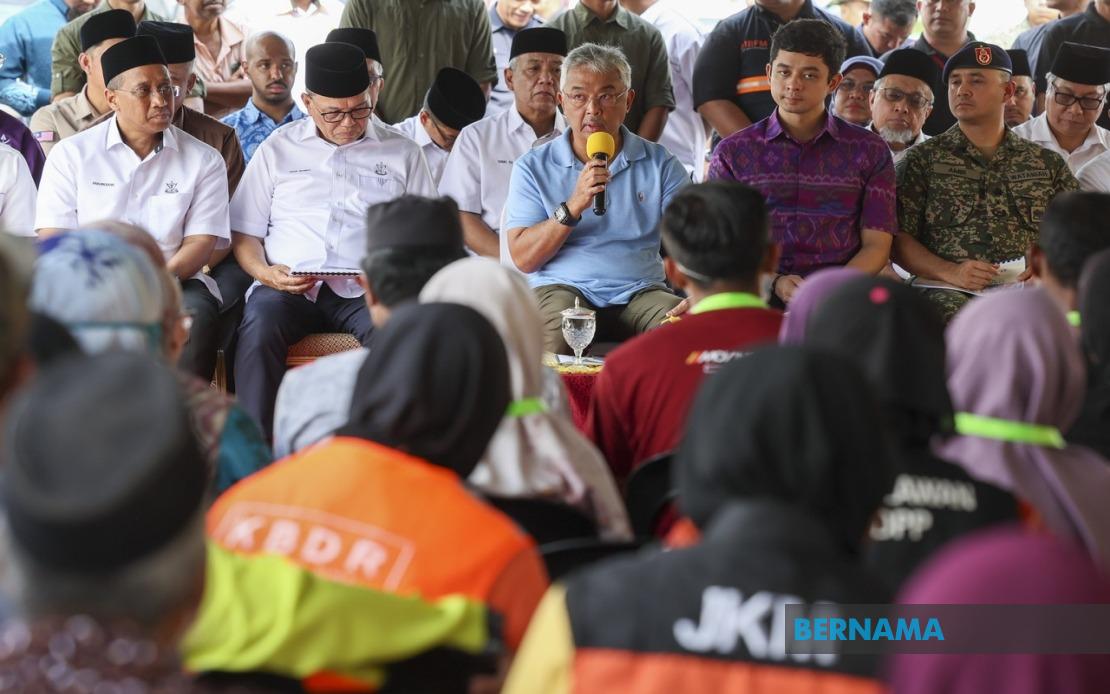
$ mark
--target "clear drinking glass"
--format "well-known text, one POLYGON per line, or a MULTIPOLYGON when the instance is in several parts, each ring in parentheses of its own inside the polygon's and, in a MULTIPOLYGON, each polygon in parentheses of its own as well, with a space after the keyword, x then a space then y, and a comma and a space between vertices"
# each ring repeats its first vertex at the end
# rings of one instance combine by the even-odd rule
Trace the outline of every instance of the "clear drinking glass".
POLYGON ((582 353, 593 340, 596 327, 596 313, 592 310, 580 307, 577 297, 574 306, 561 312, 562 318, 562 333, 568 345, 575 353, 575 365, 582 365, 582 353))

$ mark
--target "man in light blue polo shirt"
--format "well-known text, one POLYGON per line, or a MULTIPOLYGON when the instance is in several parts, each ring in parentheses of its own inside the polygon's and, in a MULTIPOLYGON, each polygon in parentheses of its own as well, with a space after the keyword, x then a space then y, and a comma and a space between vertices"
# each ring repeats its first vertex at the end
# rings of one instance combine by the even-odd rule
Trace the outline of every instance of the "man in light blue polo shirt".
POLYGON ((574 306, 576 297, 582 306, 598 310, 597 340, 622 340, 655 327, 680 300, 666 288, 657 225, 672 197, 691 180, 681 163, 662 146, 639 137, 621 125, 636 93, 630 87, 632 70, 619 48, 585 43, 569 53, 562 66, 559 100, 570 127, 561 137, 521 156, 514 164, 502 227, 505 231, 502 259, 527 273, 545 320, 545 348, 553 352, 569 353, 561 332, 561 310, 574 306), (608 132, 616 141, 616 152, 609 163, 586 157, 587 137, 598 131, 608 132), (600 216, 592 212, 595 194, 605 191, 606 213, 600 216))

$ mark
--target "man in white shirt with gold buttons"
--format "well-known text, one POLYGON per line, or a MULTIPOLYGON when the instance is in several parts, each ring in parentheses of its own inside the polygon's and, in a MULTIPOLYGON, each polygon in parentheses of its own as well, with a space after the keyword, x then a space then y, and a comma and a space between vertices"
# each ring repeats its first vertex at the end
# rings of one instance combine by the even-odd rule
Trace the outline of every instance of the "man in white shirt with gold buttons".
POLYGON ((186 309, 193 313, 193 328, 178 365, 202 378, 209 379, 217 343, 216 324, 221 297, 214 281, 202 272, 214 249, 229 244, 228 182, 221 153, 171 124, 174 90, 162 52, 153 36, 140 36, 127 39, 105 50, 100 59, 106 87, 106 100, 114 114, 103 122, 57 143, 45 165, 37 200, 35 225, 40 237, 109 219, 137 225, 152 235, 163 252, 168 270, 181 281, 186 309))
POLYGON ((271 436, 274 400, 284 372, 288 347, 312 332, 349 332, 366 344, 372 326, 357 273, 366 245, 366 209, 407 193, 432 197, 438 195, 419 147, 401 134, 370 122, 373 105, 368 92, 369 80, 363 50, 351 44, 334 42, 314 46, 306 52, 304 110, 310 116, 278 128, 257 148, 231 203, 234 252, 242 268, 257 280, 248 295, 235 360, 237 396, 241 405, 260 425, 267 437, 271 436), (333 274, 347 270, 349 276, 333 274))
POLYGON ((480 120, 462 129, 447 160, 439 186, 440 193, 454 198, 459 207, 466 245, 474 254, 499 258, 499 241, 500 219, 508 191, 513 164, 519 156, 559 136, 568 126, 557 106, 560 70, 567 51, 566 35, 559 29, 537 27, 519 31, 512 41, 509 63, 502 76, 514 97, 513 106, 494 116, 480 120))

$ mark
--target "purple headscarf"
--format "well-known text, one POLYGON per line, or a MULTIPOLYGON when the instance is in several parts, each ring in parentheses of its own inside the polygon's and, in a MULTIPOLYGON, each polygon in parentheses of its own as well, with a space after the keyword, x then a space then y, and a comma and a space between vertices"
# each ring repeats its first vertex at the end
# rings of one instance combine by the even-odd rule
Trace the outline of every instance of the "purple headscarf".
MULTIPOLYGON (((936 555, 910 580, 899 602, 905 604, 1110 604, 1110 585, 1084 553, 1046 534, 1028 534, 1012 527, 981 532, 953 543, 936 555)), ((983 692, 1004 692, 1008 694, 1055 694, 1059 692, 1103 692, 1110 679, 1110 655, 959 654, 927 655, 898 654, 888 660, 887 677, 893 694, 979 694, 983 692)))
POLYGON ((780 329, 779 344, 801 345, 804 341, 805 327, 809 317, 817 307, 821 303, 843 285, 852 280, 864 276, 862 272, 853 268, 841 267, 834 267, 820 270, 808 276, 798 290, 789 305, 780 329))
MULTIPOLYGON (((1079 347, 1062 312, 1042 290, 1025 290, 993 294, 969 303, 948 326, 948 384, 955 411, 1006 420, 1052 426, 1065 432, 1076 419, 1085 396, 1085 368, 1079 347)), ((1061 537, 1080 540, 1102 566, 1110 566, 1110 463, 1080 445, 1055 448, 958 434, 937 446, 937 455, 963 466, 972 476, 1009 491, 1034 506, 1048 528, 1061 537)))

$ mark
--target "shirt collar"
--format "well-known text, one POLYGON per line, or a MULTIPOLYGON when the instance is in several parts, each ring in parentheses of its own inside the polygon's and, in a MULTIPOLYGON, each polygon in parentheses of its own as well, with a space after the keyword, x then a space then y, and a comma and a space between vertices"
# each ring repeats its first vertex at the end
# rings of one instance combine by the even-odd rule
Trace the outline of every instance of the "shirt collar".
MULTIPOLYGON (((252 125, 258 123, 264 118, 268 120, 272 120, 269 116, 263 113, 253 102, 253 98, 250 98, 242 110, 245 124, 252 125)), ((289 112, 278 124, 279 125, 297 120, 305 116, 294 101, 292 109, 289 112)))
POLYGON ((75 102, 77 109, 77 114, 81 119, 94 118, 98 118, 103 114, 98 114, 87 95, 87 84, 75 95, 75 102))
POLYGON ((491 24, 491 31, 494 33, 506 27, 497 11, 497 2, 495 1, 490 7, 488 11, 490 24, 491 24))
MULTIPOLYGON (((624 29, 629 30, 632 28, 632 21, 628 11, 618 4, 616 11, 610 19, 604 21, 583 4, 579 3, 571 11, 578 20, 582 26, 586 26, 595 21, 602 23, 616 23, 624 29)), ((807 3, 811 0, 806 0, 807 3)))
MULTIPOLYGON (((811 0, 805 0, 795 19, 809 18, 817 18, 812 4, 811 0)), ((783 23, 779 16, 762 6, 758 4, 754 6, 764 19, 768 20, 774 23, 782 24, 783 23)))
POLYGON ((689 310, 692 315, 728 309, 753 308, 767 308, 767 304, 757 295, 746 292, 724 292, 705 297, 689 310))
POLYGON ((537 140, 548 138, 549 135, 560 135, 567 130, 567 125, 566 120, 560 110, 556 109, 555 116, 554 127, 552 132, 536 137, 532 129, 531 125, 526 122, 514 105, 505 111, 507 122, 509 132, 515 132, 523 128, 537 140))
MULTIPOLYGON (((766 142, 770 142, 780 136, 790 137, 784 129, 778 115, 777 107, 768 120, 764 138, 766 142)), ((836 140, 840 140, 840 129, 839 120, 833 115, 829 109, 826 109, 826 121, 824 126, 810 142, 815 142, 822 137, 826 133, 836 140)))
POLYGON ((63 0, 50 0, 51 4, 57 9, 61 12, 62 16, 68 18, 69 8, 63 0))
POLYGON ((320 0, 312 0, 308 11, 301 12, 296 8, 294 8, 292 0, 288 0, 289 8, 276 12, 280 16, 284 15, 295 16, 310 16, 317 13, 328 14, 326 9, 320 0))
MULTIPOLYGON (((107 132, 106 136, 105 149, 109 150, 117 146, 126 146, 122 139, 116 116, 113 113, 106 122, 107 132)), ((163 130, 161 144, 155 147, 154 154, 156 154, 165 148, 168 148, 179 151, 179 145, 175 133, 176 128, 172 125, 163 130)))
MULTIPOLYGON (((572 143, 573 132, 568 125, 559 138, 552 143, 552 159, 558 165, 566 167, 575 167, 579 162, 574 153, 572 143)), ((614 159, 614 163, 623 159, 628 163, 647 157, 646 150, 641 139, 635 135, 622 124, 620 130, 623 144, 621 150, 614 159)))

